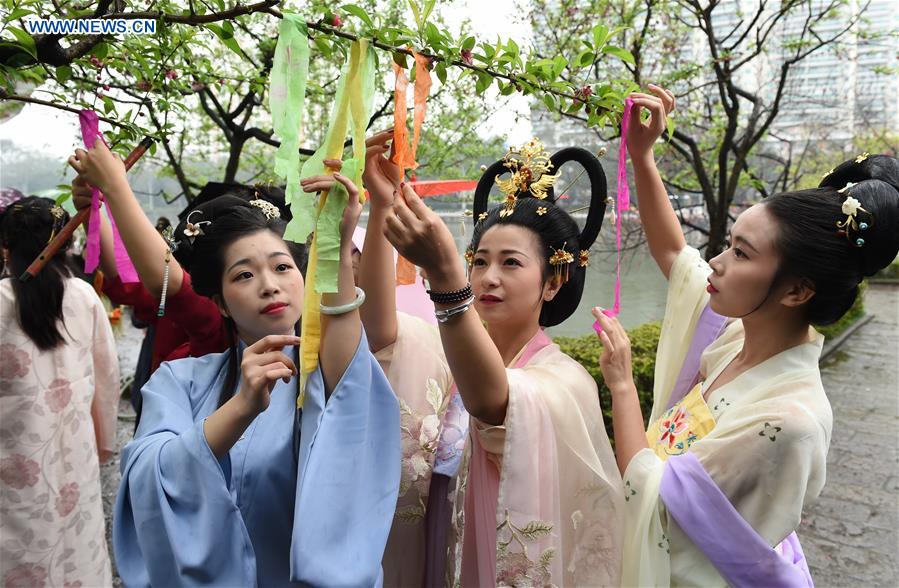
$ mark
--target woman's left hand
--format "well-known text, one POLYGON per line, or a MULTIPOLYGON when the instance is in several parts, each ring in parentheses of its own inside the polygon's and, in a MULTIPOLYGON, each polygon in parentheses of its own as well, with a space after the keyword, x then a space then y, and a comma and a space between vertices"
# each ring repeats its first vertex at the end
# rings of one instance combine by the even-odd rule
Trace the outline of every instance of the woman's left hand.
POLYGON ((598 320, 602 328, 599 337, 603 345, 603 349, 599 360, 605 383, 613 395, 628 391, 633 388, 631 345, 626 332, 617 319, 608 316, 598 307, 593 307, 592 312, 593 316, 598 320))
POLYGON ((348 177, 336 172, 332 175, 312 176, 301 181, 301 187, 307 193, 331 190, 337 182, 343 185, 348 195, 348 200, 340 224, 341 250, 348 248, 352 245, 352 237, 363 208, 359 198, 359 189, 348 177))
POLYGON ((409 185, 404 183, 400 185, 399 194, 394 198, 393 213, 386 218, 385 236, 403 257, 426 271, 430 283, 450 281, 464 274, 453 236, 440 217, 426 206, 422 200, 409 185))

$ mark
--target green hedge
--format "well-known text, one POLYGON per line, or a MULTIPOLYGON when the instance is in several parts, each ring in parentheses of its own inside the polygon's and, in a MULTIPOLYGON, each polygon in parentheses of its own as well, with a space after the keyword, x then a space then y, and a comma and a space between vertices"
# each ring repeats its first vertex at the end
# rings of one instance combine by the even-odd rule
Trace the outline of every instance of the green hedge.
MULTIPOLYGON (((650 322, 627 331, 632 345, 633 374, 645 423, 651 414, 655 360, 661 329, 661 322, 650 322)), ((601 345, 598 337, 594 334, 577 337, 559 337, 554 339, 562 351, 583 365, 596 381, 599 389, 600 402, 603 413, 604 423, 610 439, 614 445, 611 411, 611 393, 604 383, 599 364, 601 345)), ((867 284, 863 282, 860 287, 860 294, 851 308, 837 323, 817 329, 828 339, 832 339, 865 314, 864 300, 867 284)))
POLYGON ((818 331, 825 336, 826 339, 832 339, 838 336, 852 324, 861 318, 865 315, 864 299, 867 289, 867 282, 862 282, 859 287, 859 294, 854 303, 843 317, 835 323, 822 327, 817 327, 818 331))
MULTIPOLYGON (((656 352, 661 330, 661 322, 652 322, 638 326, 628 332, 632 347, 633 374, 645 422, 649 416, 652 406, 652 393, 656 352)), ((611 393, 604 383, 599 364, 601 345, 599 339, 595 334, 578 337, 559 337, 554 339, 562 351, 583 365, 596 381, 599 389, 600 401, 606 429, 610 439, 614 443, 611 412, 611 393)))

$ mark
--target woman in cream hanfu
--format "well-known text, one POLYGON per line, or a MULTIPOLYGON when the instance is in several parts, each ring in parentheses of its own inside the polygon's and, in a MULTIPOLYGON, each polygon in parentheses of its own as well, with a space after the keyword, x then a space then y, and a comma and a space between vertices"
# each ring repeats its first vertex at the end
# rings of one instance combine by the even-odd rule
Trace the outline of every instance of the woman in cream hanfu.
MULTIPOLYGON (((386 157, 388 134, 371 139, 365 179, 372 203, 360 281, 370 296, 362 315, 371 344, 395 390, 412 411, 428 413, 404 430, 404 475, 401 491, 413 487, 424 510, 425 557, 404 569, 406 585, 502 585, 615 586, 619 584, 623 498, 621 482, 603 423, 595 382, 582 366, 561 352, 542 329, 562 322, 577 308, 584 286, 588 249, 598 233, 604 207, 605 183, 597 159, 583 149, 564 150, 550 160, 536 140, 493 165, 483 176, 475 197, 475 228, 466 258, 470 272, 467 277, 451 233, 437 215, 427 208, 386 157), (388 240, 402 255, 425 271, 437 311, 438 328, 394 311, 392 259, 388 240), (551 171, 571 159, 583 164, 592 182, 594 203, 583 233, 569 215, 553 203, 551 171), (506 203, 487 212, 487 195, 495 182, 507 193, 506 203), (512 172, 512 180, 497 179, 503 172, 512 172)), ((385 559, 386 583, 396 565, 385 559)), ((399 514, 409 507, 401 501, 399 514)))
POLYGON ((650 85, 653 95, 635 94, 626 138, 634 167, 640 211, 651 253, 670 283, 657 359, 653 410, 645 430, 631 374, 629 341, 619 324, 595 308, 604 347, 600 366, 612 393, 617 459, 624 477, 627 520, 622 582, 626 586, 808 586, 813 583, 795 533, 802 511, 822 490, 832 423, 832 411, 821 382, 818 363, 824 339, 812 326, 836 322, 854 302, 861 280, 891 262, 899 249, 899 162, 892 157, 863 155, 841 165, 816 189, 778 194, 742 213, 732 227, 728 249, 707 263, 687 244, 654 163, 652 146, 666 127, 666 116, 674 106, 673 93, 650 85), (652 117, 641 123, 640 111, 645 108, 652 117))

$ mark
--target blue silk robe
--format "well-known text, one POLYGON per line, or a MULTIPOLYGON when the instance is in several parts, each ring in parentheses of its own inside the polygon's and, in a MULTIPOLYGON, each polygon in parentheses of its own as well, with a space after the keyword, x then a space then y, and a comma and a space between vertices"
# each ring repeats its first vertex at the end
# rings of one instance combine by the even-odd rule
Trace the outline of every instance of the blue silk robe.
MULTIPOLYGON (((295 457, 294 422, 296 383, 279 381, 273 390, 270 406, 254 420, 226 457, 217 460, 204 437, 203 420, 215 411, 226 370, 227 352, 163 363, 143 389, 143 414, 136 436, 122 451, 122 481, 116 501, 113 533, 116 562, 121 576, 127 586, 255 586, 308 585, 373 586, 381 583, 381 560, 395 509, 401 473, 399 405, 382 371, 370 353, 364 333, 353 360, 326 402, 320 368, 309 379, 300 424, 298 461, 295 457)), ((283 350, 291 358, 293 348, 283 350)))

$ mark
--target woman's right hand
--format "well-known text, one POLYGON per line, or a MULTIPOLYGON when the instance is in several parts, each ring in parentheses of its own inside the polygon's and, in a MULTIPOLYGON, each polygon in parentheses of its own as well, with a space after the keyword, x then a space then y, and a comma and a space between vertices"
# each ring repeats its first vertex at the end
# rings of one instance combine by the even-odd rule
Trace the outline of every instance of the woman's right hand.
POLYGON ((89 208, 92 203, 92 190, 85 179, 81 175, 77 175, 72 182, 72 195, 74 208, 79 211, 85 208, 89 208))
POLYGON ((74 155, 69 158, 68 163, 80 176, 92 186, 99 188, 105 194, 114 190, 115 186, 127 185, 125 165, 120 157, 111 151, 101 139, 97 138, 93 147, 86 151, 82 149, 76 149, 74 155))
POLYGON ((300 344, 300 337, 292 335, 268 335, 249 346, 244 350, 241 366, 240 394, 236 397, 242 399, 245 414, 254 417, 264 411, 270 404, 271 393, 279 378, 287 384, 298 371, 294 361, 282 351, 285 346, 295 346, 300 344))
POLYGON ((388 143, 393 139, 393 129, 388 129, 369 137, 366 141, 366 158, 363 182, 371 197, 372 206, 384 209, 390 208, 393 204, 394 192, 400 185, 403 179, 403 170, 389 159, 389 154, 393 153, 393 145, 388 143))
POLYGON ((649 88, 654 94, 634 93, 629 96, 635 107, 632 109, 626 138, 628 151, 632 159, 638 159, 652 154, 653 147, 667 128, 667 117, 673 110, 675 106, 675 98, 672 92, 661 87, 650 84, 649 88), (644 123, 640 115, 644 107, 650 114, 650 118, 644 123))

